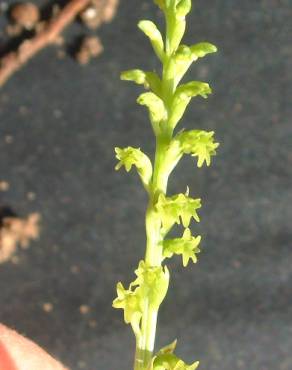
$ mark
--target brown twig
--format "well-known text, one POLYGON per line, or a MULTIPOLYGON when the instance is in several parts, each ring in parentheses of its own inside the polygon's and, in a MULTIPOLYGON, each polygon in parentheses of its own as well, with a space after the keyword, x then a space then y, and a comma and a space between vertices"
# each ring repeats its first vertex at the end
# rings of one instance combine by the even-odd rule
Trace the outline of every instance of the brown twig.
POLYGON ((67 26, 72 22, 78 13, 79 13, 89 4, 90 0, 71 0, 53 19, 47 22, 43 29, 32 38, 27 40, 23 41, 16 51, 11 52, 4 56, 0 61, 0 87, 4 85, 9 78, 17 71, 31 58, 46 46, 55 42, 59 35, 64 29, 67 26))

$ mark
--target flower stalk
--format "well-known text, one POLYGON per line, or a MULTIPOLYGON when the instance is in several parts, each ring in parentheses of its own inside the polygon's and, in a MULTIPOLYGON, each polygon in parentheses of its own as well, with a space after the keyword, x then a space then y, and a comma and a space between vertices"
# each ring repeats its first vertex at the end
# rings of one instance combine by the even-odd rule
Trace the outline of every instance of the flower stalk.
POLYGON ((145 223, 147 240, 145 258, 141 261, 135 273, 137 277, 126 290, 120 282, 117 287, 118 296, 113 303, 114 308, 123 308, 125 322, 132 326, 136 339, 136 351, 134 365, 134 370, 193 370, 197 368, 198 362, 188 365, 174 354, 176 341, 153 355, 155 342, 157 319, 159 308, 165 297, 169 286, 169 272, 163 260, 181 254, 184 266, 188 265, 189 260, 196 262, 201 236, 192 236, 189 226, 192 219, 199 222, 197 211, 201 206, 201 200, 189 197, 189 191, 168 197, 167 186, 169 177, 184 153, 197 157, 197 166, 200 167, 205 163, 210 166, 211 157, 216 154, 218 143, 214 142, 213 133, 199 130, 182 131, 176 134, 174 132, 192 98, 196 96, 206 97, 212 91, 207 83, 196 81, 180 84, 181 80, 193 62, 209 53, 216 52, 216 47, 208 42, 188 46, 181 44, 186 26, 186 16, 191 11, 192 0, 154 0, 165 15, 166 33, 164 39, 154 22, 146 20, 139 22, 138 26, 149 39, 156 54, 162 65, 161 77, 154 72, 147 72, 137 69, 123 72, 121 78, 144 86, 148 91, 137 98, 137 103, 147 107, 156 140, 156 149, 153 167, 149 157, 139 149, 130 147, 124 149, 116 148, 118 163, 116 170, 124 166, 128 172, 134 165, 149 196, 145 223), (182 237, 173 239, 165 238, 175 224, 180 224, 184 229, 182 237))

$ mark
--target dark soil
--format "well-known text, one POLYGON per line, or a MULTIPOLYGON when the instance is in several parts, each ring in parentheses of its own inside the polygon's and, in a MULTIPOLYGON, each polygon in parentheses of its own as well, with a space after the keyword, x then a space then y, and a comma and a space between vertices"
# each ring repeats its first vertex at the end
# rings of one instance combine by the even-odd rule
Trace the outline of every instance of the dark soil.
MULTIPOLYGON (((23 216, 36 212, 40 213, 42 226, 39 240, 31 243, 30 249, 18 251, 18 265, 10 262, 0 265, 0 321, 29 336, 73 369, 130 370, 134 346, 132 334, 122 321, 122 312, 111 308, 117 281, 131 282, 134 269, 144 253, 144 216, 146 196, 137 176, 133 173, 114 172, 114 147, 132 145, 153 154, 154 141, 145 110, 135 104, 139 88, 119 81, 119 71, 131 68, 157 68, 158 64, 146 39, 135 27, 140 18, 151 18, 162 24, 162 19, 151 0, 122 0, 116 19, 98 31, 104 46, 104 53, 84 68, 68 57, 58 60, 56 47, 46 49, 10 80, 0 92, 0 180, 9 183, 9 190, 0 193, 0 204, 23 216)), ((198 170, 190 157, 181 162, 170 182, 170 192, 185 191, 188 184, 192 195, 202 197, 201 224, 192 228, 203 236, 202 251, 197 265, 182 269, 180 259, 175 259, 170 266, 172 277, 170 293, 161 310, 157 347, 178 338, 178 353, 189 361, 201 360, 200 370, 292 370, 292 364, 292 272, 292 205, 292 77, 291 68, 292 0, 248 0, 235 2, 230 0, 198 0, 190 18, 186 42, 210 41, 218 46, 219 52, 198 62, 191 70, 189 78, 211 81, 215 93, 208 101, 195 99, 181 127, 213 129, 221 145, 211 167, 198 170)), ((78 35, 82 26, 78 24, 65 33, 68 38, 78 35)))

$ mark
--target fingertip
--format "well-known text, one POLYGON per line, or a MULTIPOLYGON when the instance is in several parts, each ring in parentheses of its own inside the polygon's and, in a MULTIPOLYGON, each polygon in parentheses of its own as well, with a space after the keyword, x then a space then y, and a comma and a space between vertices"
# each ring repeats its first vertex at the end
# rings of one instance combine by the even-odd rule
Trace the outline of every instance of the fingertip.
POLYGON ((1 324, 0 325, 0 370, 41 370, 68 370, 40 347, 30 340, 22 336, 15 331, 8 328, 1 324))

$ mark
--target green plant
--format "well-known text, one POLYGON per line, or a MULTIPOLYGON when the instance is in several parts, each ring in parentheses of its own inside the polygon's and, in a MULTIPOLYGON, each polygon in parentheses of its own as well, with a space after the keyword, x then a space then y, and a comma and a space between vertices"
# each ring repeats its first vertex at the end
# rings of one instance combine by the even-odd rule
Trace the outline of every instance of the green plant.
POLYGON ((167 185, 170 174, 185 153, 197 158, 197 166, 201 167, 205 162, 209 167, 211 158, 219 144, 214 142, 213 133, 200 130, 180 131, 174 135, 174 131, 192 98, 198 96, 205 98, 211 93, 211 89, 207 83, 195 81, 179 84, 193 62, 209 53, 216 52, 216 47, 209 43, 201 43, 190 46, 180 44, 186 28, 186 15, 190 12, 192 4, 191 0, 154 0, 164 14, 166 25, 166 35, 164 41, 160 32, 154 23, 148 20, 140 21, 138 26, 150 40, 154 50, 162 65, 162 74, 161 78, 154 72, 147 72, 137 69, 123 72, 121 78, 144 86, 149 91, 140 95, 137 102, 148 108, 150 119, 156 139, 156 150, 153 167, 150 158, 139 149, 130 147, 124 149, 116 148, 116 156, 119 161, 116 170, 124 166, 128 172, 134 165, 150 198, 146 214, 146 230, 147 242, 145 259, 141 261, 135 272, 137 277, 126 290, 120 282, 117 286, 117 297, 113 303, 113 307, 123 309, 125 322, 131 325, 136 338, 135 370, 193 370, 197 368, 198 362, 188 365, 174 354, 176 341, 164 348, 153 356, 158 310, 167 292, 169 284, 169 271, 164 261, 174 255, 181 255, 184 267, 191 260, 196 263, 201 236, 192 236, 189 226, 192 219, 199 222, 197 211, 201 206, 201 200, 190 198, 189 192, 167 197, 167 185), (182 224, 184 231, 181 238, 167 239, 167 235, 175 224, 182 224))

